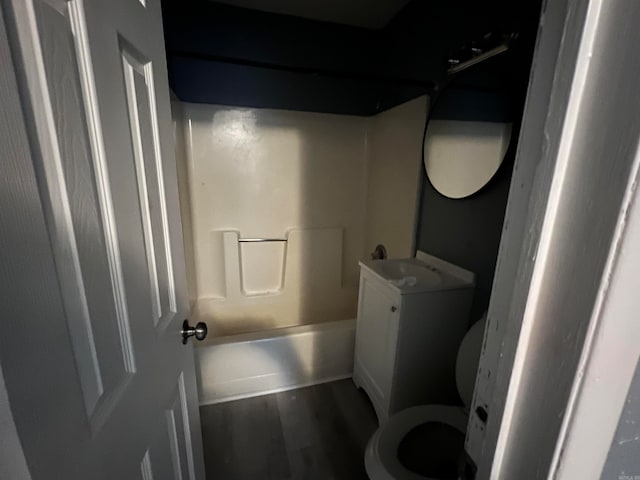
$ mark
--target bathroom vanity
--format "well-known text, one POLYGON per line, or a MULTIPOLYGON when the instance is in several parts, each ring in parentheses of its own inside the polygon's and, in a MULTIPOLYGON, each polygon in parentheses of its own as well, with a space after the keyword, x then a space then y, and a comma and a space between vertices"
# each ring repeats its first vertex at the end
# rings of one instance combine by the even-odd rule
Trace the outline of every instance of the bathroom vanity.
POLYGON ((385 422, 389 415, 410 406, 425 404, 454 404, 459 402, 455 384, 455 363, 457 350, 470 322, 469 316, 475 281, 474 273, 419 251, 415 258, 360 262, 360 280, 353 379, 356 385, 366 391, 375 409, 380 423, 385 422))

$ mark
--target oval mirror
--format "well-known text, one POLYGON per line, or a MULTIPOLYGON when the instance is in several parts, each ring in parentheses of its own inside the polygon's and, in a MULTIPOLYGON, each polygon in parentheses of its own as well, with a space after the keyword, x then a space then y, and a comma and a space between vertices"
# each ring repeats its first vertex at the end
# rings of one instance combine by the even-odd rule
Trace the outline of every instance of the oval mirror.
POLYGON ((444 90, 439 96, 433 108, 425 134, 423 158, 428 179, 437 191, 448 198, 459 199, 467 197, 479 191, 493 178, 503 161, 509 145, 512 127, 510 122, 504 122, 504 116, 501 111, 501 99, 494 94, 472 91, 451 87, 444 90))

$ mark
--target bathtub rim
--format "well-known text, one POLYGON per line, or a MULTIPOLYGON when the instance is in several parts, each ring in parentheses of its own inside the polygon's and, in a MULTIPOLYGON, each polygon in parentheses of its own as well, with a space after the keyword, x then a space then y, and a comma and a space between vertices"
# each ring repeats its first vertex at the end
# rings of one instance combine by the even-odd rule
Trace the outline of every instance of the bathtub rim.
POLYGON ((272 328, 228 335, 211 336, 200 342, 194 344, 194 348, 204 348, 212 346, 233 343, 245 343, 265 341, 280 337, 296 335, 301 335, 325 330, 346 329, 344 330, 355 328, 356 318, 348 318, 350 319, 334 320, 306 324, 272 328))

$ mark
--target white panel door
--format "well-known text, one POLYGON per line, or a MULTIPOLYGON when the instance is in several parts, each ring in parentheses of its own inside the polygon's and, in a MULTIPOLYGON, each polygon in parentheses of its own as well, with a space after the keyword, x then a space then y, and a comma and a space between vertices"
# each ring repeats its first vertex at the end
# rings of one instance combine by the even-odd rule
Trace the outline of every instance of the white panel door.
POLYGON ((188 308, 160 4, 160 0, 6 0, 2 5, 2 36, 8 35, 11 57, 3 56, 2 67, 20 102, 11 102, 10 87, 4 94, 14 111, 12 139, 29 154, 19 175, 5 179, 3 204, 17 212, 26 206, 32 207, 17 224, 31 233, 17 239, 15 227, 3 230, 3 254, 7 255, 1 280, 5 310, 15 328, 32 334, 4 336, 0 342, 0 357, 16 425, 33 479, 144 479, 204 480, 204 471, 192 347, 181 343, 181 326, 188 308))

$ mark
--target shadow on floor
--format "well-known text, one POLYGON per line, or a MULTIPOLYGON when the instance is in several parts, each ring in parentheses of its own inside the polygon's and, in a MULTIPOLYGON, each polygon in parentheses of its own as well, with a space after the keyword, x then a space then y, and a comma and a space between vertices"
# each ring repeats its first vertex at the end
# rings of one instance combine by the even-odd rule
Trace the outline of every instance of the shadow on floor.
POLYGON ((207 479, 238 480, 268 479, 277 480, 317 480, 367 479, 364 467, 364 450, 368 440, 377 428, 377 420, 372 406, 364 392, 357 390, 351 379, 347 379, 274 394, 201 407, 201 417, 207 479))

